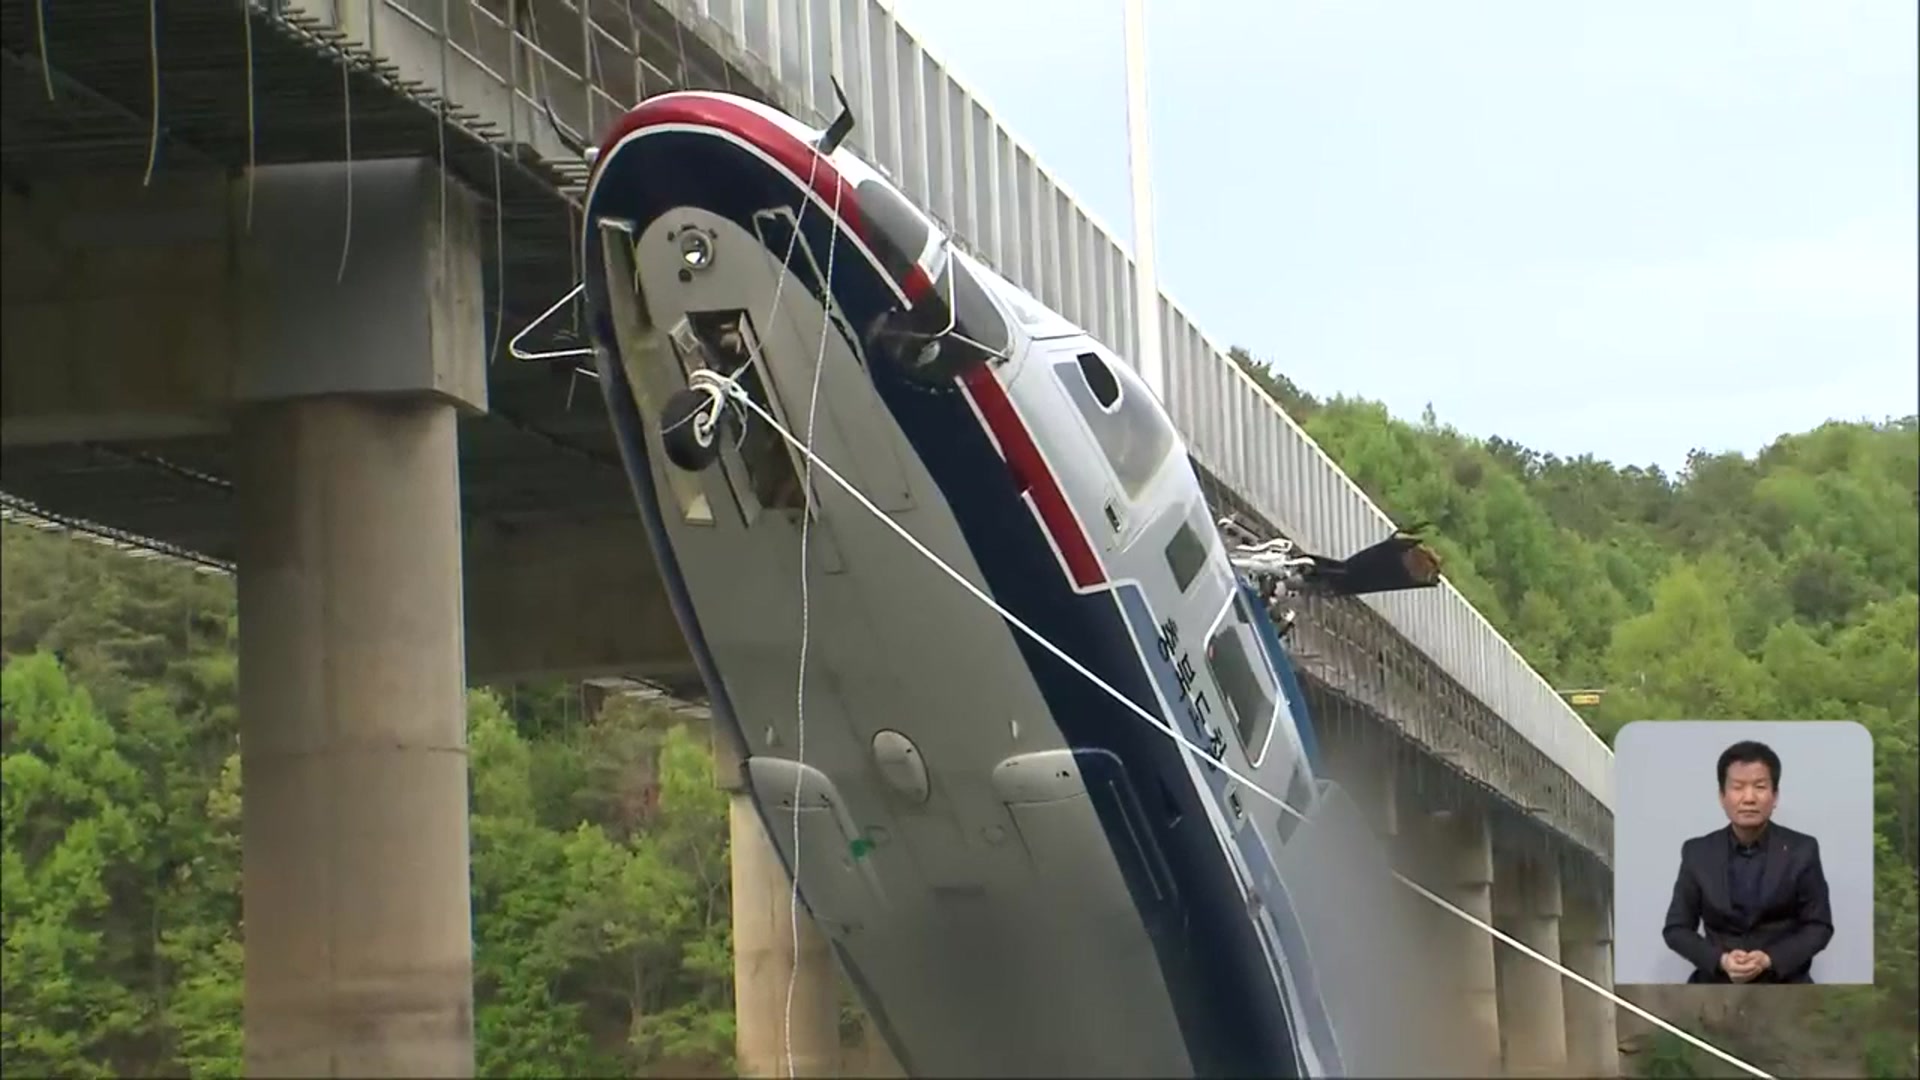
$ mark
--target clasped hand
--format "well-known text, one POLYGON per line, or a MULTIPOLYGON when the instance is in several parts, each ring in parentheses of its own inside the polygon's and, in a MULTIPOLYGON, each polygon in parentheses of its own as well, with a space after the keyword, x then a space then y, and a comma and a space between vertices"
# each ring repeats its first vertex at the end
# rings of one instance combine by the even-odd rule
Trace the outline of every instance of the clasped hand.
POLYGON ((1771 958, 1765 951, 1736 949, 1724 953, 1720 962, 1721 967, 1735 983, 1743 983, 1751 980, 1771 967, 1771 958))

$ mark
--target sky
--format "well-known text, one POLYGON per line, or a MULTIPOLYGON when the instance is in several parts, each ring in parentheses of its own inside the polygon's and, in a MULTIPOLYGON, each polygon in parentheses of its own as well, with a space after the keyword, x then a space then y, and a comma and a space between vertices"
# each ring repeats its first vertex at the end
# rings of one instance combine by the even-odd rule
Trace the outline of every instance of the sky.
MULTIPOLYGON (((1611 0, 1607 4, 1521 0, 1146 0, 1159 285, 1216 341, 1244 346, 1314 394, 1371 397, 1411 419, 1430 402, 1442 421, 1479 437, 1500 435, 1544 451, 1677 469, 1692 449, 1751 451, 1828 419, 1884 419, 1920 409, 1916 235, 1920 233, 1914 0, 1611 0)), ((1121 0, 893 0, 900 21, 1086 209, 1131 246, 1121 0)))

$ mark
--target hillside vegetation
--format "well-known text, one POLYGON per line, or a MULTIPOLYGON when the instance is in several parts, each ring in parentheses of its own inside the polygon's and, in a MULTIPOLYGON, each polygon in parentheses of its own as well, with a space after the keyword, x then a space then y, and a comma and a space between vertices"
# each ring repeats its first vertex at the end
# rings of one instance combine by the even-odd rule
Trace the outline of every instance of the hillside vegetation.
POLYGON ((1877 424, 1836 422, 1779 439, 1756 455, 1694 453, 1680 473, 1541 454, 1499 437, 1476 439, 1437 422, 1430 409, 1416 425, 1394 420, 1379 403, 1343 398, 1319 400, 1238 349, 1233 356, 1398 523, 1427 522, 1450 579, 1555 687, 1604 689, 1601 706, 1582 712, 1604 739, 1633 719, 1751 719, 1859 720, 1875 742, 1877 986, 1870 991, 1823 988, 1801 1041, 1856 1061, 1861 1071, 1894 1078, 1920 1075, 1914 1048, 1920 1017, 1916 987, 1916 870, 1920 862, 1920 417, 1877 424))
MULTIPOLYGON (((1434 422, 1400 423, 1372 402, 1315 400, 1251 361, 1248 366, 1398 521, 1430 520, 1453 580, 1553 683, 1607 688, 1591 722, 1606 736, 1632 718, 1761 716, 1858 719, 1874 729, 1877 752, 1879 988, 1831 995, 1806 1024, 1879 1076, 1914 1075, 1916 892, 1917 569, 1916 488, 1920 459, 1915 422, 1831 425, 1782 439, 1755 457, 1697 456, 1681 475, 1538 455, 1501 439, 1475 440, 1434 422)), ((238 1075, 239 1065, 239 765, 235 703, 236 616, 231 581, 7 526, 0 586, 4 964, 0 964, 0 1067, 24 1075, 238 1075)), ((573 687, 543 686, 474 692, 470 708, 476 1005, 479 1066, 485 1075, 684 1075, 730 1071, 732 1033, 725 808, 701 734, 646 708, 611 708, 587 717, 573 687)), ((1670 1053, 1661 1068, 1693 1068, 1670 1053)))

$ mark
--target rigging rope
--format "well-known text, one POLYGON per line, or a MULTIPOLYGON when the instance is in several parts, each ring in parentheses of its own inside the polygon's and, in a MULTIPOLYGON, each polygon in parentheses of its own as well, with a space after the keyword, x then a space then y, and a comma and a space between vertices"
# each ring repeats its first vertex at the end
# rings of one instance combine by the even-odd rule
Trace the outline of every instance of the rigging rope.
MULTIPOLYGON (((800 538, 801 631, 796 692, 797 764, 793 802, 793 855, 794 871, 789 900, 789 918, 792 937, 792 955, 784 1007, 783 1038, 789 1077, 797 1077, 792 1048, 792 1013, 797 986, 800 948, 798 875, 801 838, 801 802, 806 743, 805 690, 810 634, 809 540, 814 513, 813 464, 815 455, 811 453, 824 362, 832 327, 833 305, 832 283, 841 217, 841 201, 845 185, 836 183, 831 213, 831 228, 822 288, 822 323, 816 349, 807 415, 805 444, 807 448, 802 475, 803 504, 800 538)), ((795 217, 795 236, 797 240, 800 216, 795 217)), ((780 278, 787 276, 788 266, 783 263, 780 278)), ((824 155, 814 154, 815 162, 824 155)))
MULTIPOLYGON (((1304 813, 1223 761, 1215 761, 1206 750, 1183 735, 1165 720, 1148 712, 1016 616, 927 547, 792 434, 746 393, 736 380, 709 370, 696 371, 689 382, 717 398, 730 397, 758 416, 872 516, 912 547, 917 553, 1006 622, 1122 706, 1186 750, 1293 817, 1305 821, 1304 813)), ((1770 1074, 1663 1019, 1478 918, 1397 871, 1390 871, 1394 879, 1440 909, 1490 935, 1496 940, 1686 1042, 1761 1080, 1773 1080, 1770 1074)))

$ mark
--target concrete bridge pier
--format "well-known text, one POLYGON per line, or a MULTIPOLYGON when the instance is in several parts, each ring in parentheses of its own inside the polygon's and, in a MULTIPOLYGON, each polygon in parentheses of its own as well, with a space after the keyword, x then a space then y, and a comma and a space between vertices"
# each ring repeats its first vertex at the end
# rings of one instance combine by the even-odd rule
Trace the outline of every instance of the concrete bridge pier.
MULTIPOLYGON (((1561 957, 1568 967, 1609 990, 1613 988, 1611 901, 1598 886, 1564 889, 1565 912, 1561 925, 1561 957)), ((1584 1077, 1611 1077, 1619 1075, 1617 1005, 1583 986, 1567 983, 1564 988, 1568 1066, 1573 1074, 1584 1077)))
POLYGON ((736 1073, 743 1077, 825 1077, 841 1075, 843 1063, 839 1030, 839 978, 831 946, 803 905, 793 911, 790 877, 748 791, 737 749, 730 739, 716 732, 713 738, 716 783, 729 793, 729 829, 736 1027, 736 1073), (790 1022, 787 1006, 789 988, 793 992, 790 1022))
MULTIPOLYGON (((1507 1075, 1516 1076, 1563 1076, 1567 1066, 1567 1036, 1562 975, 1535 959, 1503 945, 1498 952, 1498 1001, 1507 1075)), ((1494 908, 1497 927, 1550 960, 1559 961, 1562 914, 1560 873, 1557 861, 1551 855, 1532 857, 1514 855, 1501 858, 1495 879, 1494 908)))
MULTIPOLYGON (((487 407, 479 223, 470 199, 422 159, 267 167, 256 171, 250 229, 245 181, 219 172, 165 172, 144 186, 138 176, 100 173, 6 190, 4 437, 8 447, 224 439, 237 525, 243 811, 244 1069, 251 1076, 469 1076, 474 1071, 465 734, 465 675, 457 414, 487 407)), ((229 490, 221 477, 192 476, 185 483, 229 490)))
MULTIPOLYGON (((353 166, 356 245, 340 282, 341 221, 314 209, 343 205, 348 167, 324 164, 263 168, 257 178, 254 231, 239 268, 248 303, 234 389, 244 810, 245 1071, 258 1076, 469 1076, 474 1071, 464 657, 457 412, 486 404, 478 250, 469 227, 440 247, 437 175, 420 161, 389 161, 353 166)), ((472 224, 463 206, 451 215, 460 226, 472 224)))
MULTIPOLYGON (((1428 924, 1435 947, 1428 953, 1430 966, 1450 984, 1452 1026, 1439 1050, 1452 1066, 1451 1075, 1490 1076, 1498 1072, 1501 1061, 1501 1014, 1497 1003, 1496 949, 1500 947, 1486 932, 1439 908, 1429 905, 1428 924)), ((1483 922, 1491 922, 1494 863, 1489 823, 1483 814, 1468 808, 1429 813, 1417 819, 1419 863, 1414 876, 1440 897, 1483 922)))

